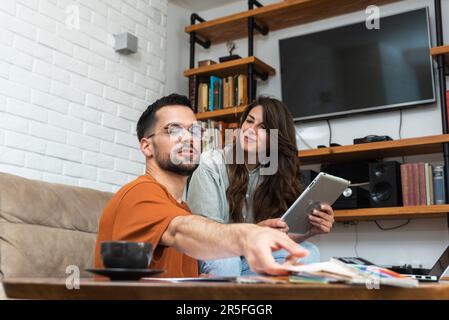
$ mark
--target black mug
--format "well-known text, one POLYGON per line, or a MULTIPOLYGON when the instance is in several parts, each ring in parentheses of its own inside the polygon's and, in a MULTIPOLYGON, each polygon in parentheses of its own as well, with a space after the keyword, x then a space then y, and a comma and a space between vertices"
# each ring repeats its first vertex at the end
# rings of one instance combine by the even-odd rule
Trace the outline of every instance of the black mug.
POLYGON ((109 242, 101 242, 100 247, 100 251, 104 267, 109 268, 136 269, 147 269, 151 261, 153 250, 151 243, 143 242, 112 241, 111 241, 109 242))

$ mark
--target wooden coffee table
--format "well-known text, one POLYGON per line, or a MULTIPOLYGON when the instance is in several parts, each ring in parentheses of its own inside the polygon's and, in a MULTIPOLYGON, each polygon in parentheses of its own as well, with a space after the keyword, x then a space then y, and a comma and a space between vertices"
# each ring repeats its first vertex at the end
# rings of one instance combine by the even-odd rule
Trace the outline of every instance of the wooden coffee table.
POLYGON ((145 280, 128 282, 113 282, 106 280, 82 279, 80 283, 80 289, 70 290, 66 288, 65 279, 55 278, 10 278, 3 281, 5 291, 8 298, 31 299, 145 299, 207 300, 211 299, 228 300, 250 300, 303 299, 309 300, 324 299, 345 299, 354 300, 385 299, 389 300, 402 299, 449 299, 449 281, 436 284, 422 284, 416 288, 400 288, 383 286, 379 289, 368 289, 364 286, 333 285, 321 284, 317 285, 303 284, 246 284, 224 283, 168 283, 154 282, 145 280))

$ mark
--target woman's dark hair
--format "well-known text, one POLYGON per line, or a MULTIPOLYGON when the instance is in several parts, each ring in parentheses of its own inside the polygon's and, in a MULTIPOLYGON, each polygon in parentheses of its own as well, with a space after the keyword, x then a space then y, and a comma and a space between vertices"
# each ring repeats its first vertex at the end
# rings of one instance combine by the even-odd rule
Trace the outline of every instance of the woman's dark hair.
MULTIPOLYGON (((263 109, 263 122, 266 129, 278 129, 278 168, 276 173, 272 175, 265 175, 259 185, 256 189, 253 200, 253 210, 255 222, 259 222, 267 219, 280 217, 296 199, 303 190, 300 180, 300 165, 297 153, 296 132, 292 116, 285 104, 278 100, 266 97, 259 97, 256 101, 249 105, 244 111, 240 119, 239 127, 241 128, 249 113, 255 107, 260 105, 263 109)), ((249 174, 246 168, 245 164, 238 164, 233 160, 231 165, 227 165, 230 184, 226 192, 230 210, 230 214, 232 222, 244 222, 242 211, 248 186, 249 174)), ((233 145, 235 156, 237 147, 239 148, 238 138, 236 138, 233 145)))
POLYGON ((139 142, 149 132, 156 121, 156 112, 163 107, 173 105, 178 105, 185 106, 192 109, 190 100, 186 96, 173 93, 159 99, 152 104, 147 107, 147 108, 142 114, 138 121, 136 130, 139 142))

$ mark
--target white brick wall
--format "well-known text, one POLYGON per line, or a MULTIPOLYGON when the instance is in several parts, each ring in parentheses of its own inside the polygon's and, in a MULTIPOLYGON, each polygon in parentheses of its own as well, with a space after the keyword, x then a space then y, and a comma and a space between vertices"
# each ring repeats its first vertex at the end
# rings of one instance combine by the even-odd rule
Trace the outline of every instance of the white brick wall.
POLYGON ((136 120, 151 101, 163 94, 165 85, 167 0, 7 0, 0 3, 0 171, 19 175, 30 178, 109 191, 114 191, 144 171, 144 159, 139 150, 135 132, 136 120), (133 55, 120 55, 113 50, 113 34, 129 31, 138 37, 138 53, 133 55), (80 13, 80 29, 71 29, 66 26, 68 15, 65 10, 71 5, 76 5, 80 13))

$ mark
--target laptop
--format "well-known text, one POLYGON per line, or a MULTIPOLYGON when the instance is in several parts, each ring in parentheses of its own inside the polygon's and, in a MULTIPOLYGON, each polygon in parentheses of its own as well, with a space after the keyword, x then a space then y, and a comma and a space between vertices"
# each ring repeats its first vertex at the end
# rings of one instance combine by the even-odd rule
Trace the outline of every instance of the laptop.
MULTIPOLYGON (((439 258, 431 269, 413 268, 409 267, 407 268, 394 266, 392 267, 386 267, 389 269, 396 272, 408 277, 415 279, 419 281, 428 282, 438 282, 441 277, 449 266, 449 245, 439 258)), ((335 258, 345 263, 351 264, 366 265, 376 265, 362 258, 354 257, 337 257, 335 258)))
POLYGON ((420 281, 424 281, 437 282, 441 277, 449 266, 449 245, 446 249, 438 259, 434 265, 431 269, 413 268, 393 267, 389 268, 394 271, 402 274, 409 277, 416 279, 420 281))

